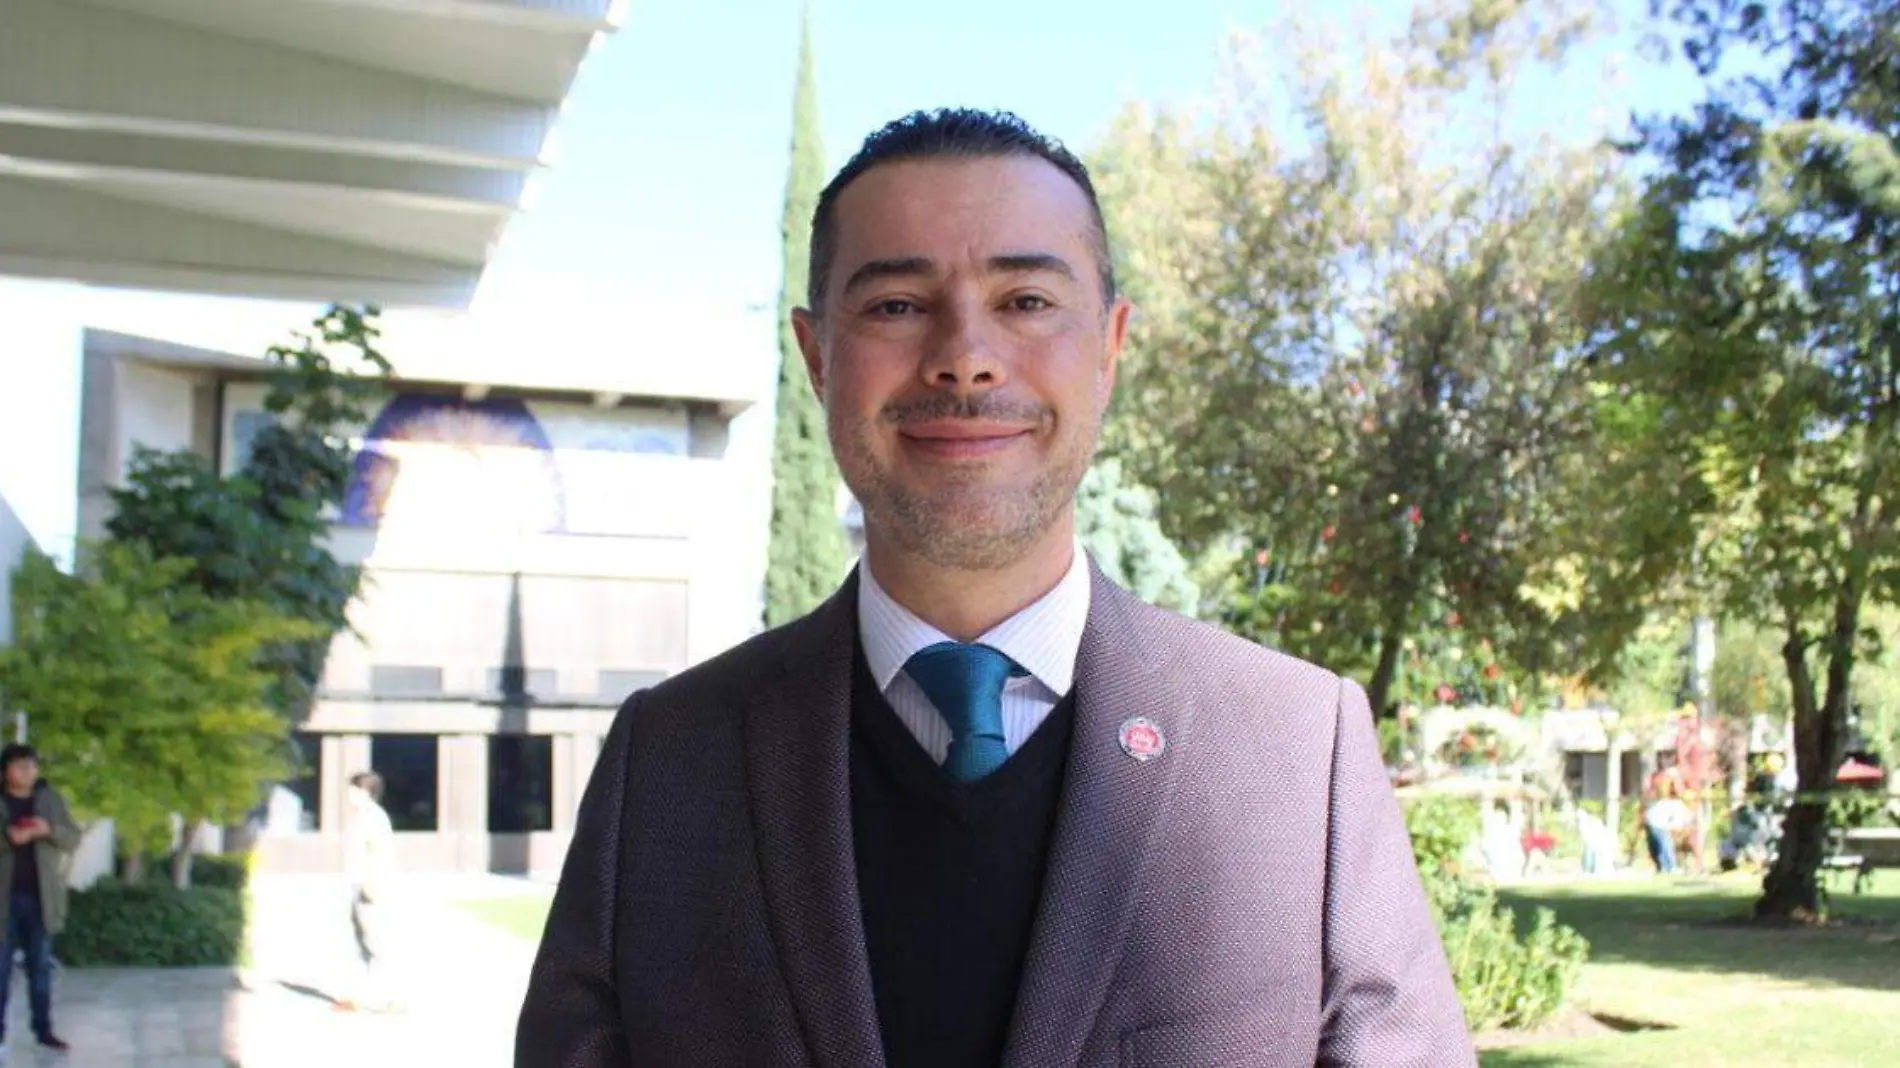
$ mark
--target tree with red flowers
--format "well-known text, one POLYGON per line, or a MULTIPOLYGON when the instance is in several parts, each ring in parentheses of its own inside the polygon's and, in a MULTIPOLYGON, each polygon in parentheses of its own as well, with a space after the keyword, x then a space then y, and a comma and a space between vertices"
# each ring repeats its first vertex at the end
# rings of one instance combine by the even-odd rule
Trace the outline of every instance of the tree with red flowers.
POLYGON ((1123 365, 1121 394, 1109 441, 1139 480, 1159 491, 1166 529, 1193 554, 1225 546, 1245 572, 1225 622, 1237 631, 1364 678, 1375 709, 1390 710, 1408 641, 1448 610, 1461 613, 1469 640, 1489 639, 1515 672, 1536 671, 1549 613, 1523 592, 1535 583, 1550 520, 1547 492, 1582 429, 1579 377, 1568 358, 1584 338, 1576 303, 1582 275, 1614 200, 1616 161, 1598 144, 1573 149, 1514 141, 1499 132, 1519 78, 1589 31, 1590 7, 1568 3, 1447 3, 1426 8, 1398 39, 1339 41, 1301 30, 1284 34, 1297 60, 1258 71, 1239 60, 1232 84, 1273 86, 1276 71, 1291 70, 1299 129, 1276 126, 1280 95, 1245 90, 1223 110, 1248 124, 1199 126, 1177 116, 1126 115, 1095 162, 1128 286, 1143 313, 1123 365))

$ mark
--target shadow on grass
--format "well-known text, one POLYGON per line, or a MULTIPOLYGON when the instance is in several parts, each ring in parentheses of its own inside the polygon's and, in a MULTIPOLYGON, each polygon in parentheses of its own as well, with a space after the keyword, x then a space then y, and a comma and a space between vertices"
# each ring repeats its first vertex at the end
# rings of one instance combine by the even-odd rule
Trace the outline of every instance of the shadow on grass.
MULTIPOLYGON (((1743 877, 1582 882, 1501 889, 1499 898, 1517 910, 1525 923, 1533 909, 1546 906, 1590 940, 1593 963, 1630 963, 1709 973, 1752 974, 1886 991, 1900 990, 1900 882, 1860 895, 1836 894, 1832 901, 1834 924, 1824 927, 1770 926, 1749 921, 1757 884, 1743 877)), ((1540 1062, 1512 1060, 1513 1065, 1540 1062)))
POLYGON ((1560 1050, 1540 1049, 1491 1050, 1480 1055, 1479 1062, 1482 1068, 1575 1068, 1574 1054, 1560 1050))

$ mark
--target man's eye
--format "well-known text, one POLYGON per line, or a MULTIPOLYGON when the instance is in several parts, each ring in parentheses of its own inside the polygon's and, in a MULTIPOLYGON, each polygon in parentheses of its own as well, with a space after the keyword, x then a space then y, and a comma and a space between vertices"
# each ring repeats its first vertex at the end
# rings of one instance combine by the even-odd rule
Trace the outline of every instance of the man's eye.
POLYGON ((916 311, 916 305, 909 300, 896 298, 878 302, 871 307, 872 314, 884 317, 901 317, 916 311))
POLYGON ((1013 310, 1029 312, 1046 310, 1053 307, 1052 303, 1042 296, 1033 294, 1022 294, 1011 299, 1010 304, 1013 310))

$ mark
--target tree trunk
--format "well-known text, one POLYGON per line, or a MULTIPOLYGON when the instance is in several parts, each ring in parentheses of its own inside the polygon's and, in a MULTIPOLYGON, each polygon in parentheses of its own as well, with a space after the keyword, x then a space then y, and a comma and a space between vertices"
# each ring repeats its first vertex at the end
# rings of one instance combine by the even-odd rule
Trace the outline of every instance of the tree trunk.
POLYGON ((1807 665, 1807 644, 1801 638, 1798 624, 1790 612, 1783 654, 1793 695, 1795 753, 1798 775, 1797 798, 1785 817, 1776 861, 1764 879, 1763 892, 1755 907, 1756 917, 1804 920, 1821 918, 1820 867, 1826 850, 1828 793, 1845 751, 1851 675, 1860 603, 1857 589, 1851 581, 1837 597, 1835 618, 1824 646, 1827 653, 1826 690, 1817 702, 1815 681, 1807 665))
POLYGON ((171 860, 170 872, 173 885, 180 890, 188 889, 191 884, 191 874, 196 845, 200 834, 201 821, 196 819, 187 819, 184 824, 177 849, 171 860))
POLYGON ((136 885, 142 882, 144 875, 144 864, 145 858, 143 853, 133 852, 125 855, 122 860, 121 873, 121 880, 128 885, 136 885))
POLYGON ((1404 627, 1388 627, 1381 640, 1379 658, 1368 686, 1368 701, 1375 720, 1388 714, 1389 695, 1395 676, 1405 636, 1404 627))

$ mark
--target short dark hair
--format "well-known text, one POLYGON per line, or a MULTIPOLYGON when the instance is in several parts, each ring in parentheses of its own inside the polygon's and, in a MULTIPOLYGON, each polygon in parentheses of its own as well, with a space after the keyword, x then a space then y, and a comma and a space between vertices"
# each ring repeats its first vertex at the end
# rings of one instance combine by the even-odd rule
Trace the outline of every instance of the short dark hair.
POLYGON ((381 802, 384 792, 384 781, 380 775, 372 771, 364 771, 353 775, 350 781, 351 785, 363 790, 373 801, 381 802))
POLYGON ((22 760, 31 760, 38 763, 38 754, 32 746, 24 743, 11 743, 0 749, 0 774, 15 763, 22 760))
POLYGON ((1042 134, 1011 112, 956 108, 914 112, 891 122, 867 137, 857 152, 822 191, 811 222, 807 302, 814 315, 822 312, 828 271, 835 256, 836 203, 843 190, 863 174, 880 165, 899 161, 1012 157, 1038 158, 1052 165, 1074 181, 1084 193, 1090 206, 1104 305, 1113 301, 1117 291, 1102 208, 1085 165, 1060 142, 1042 134))

